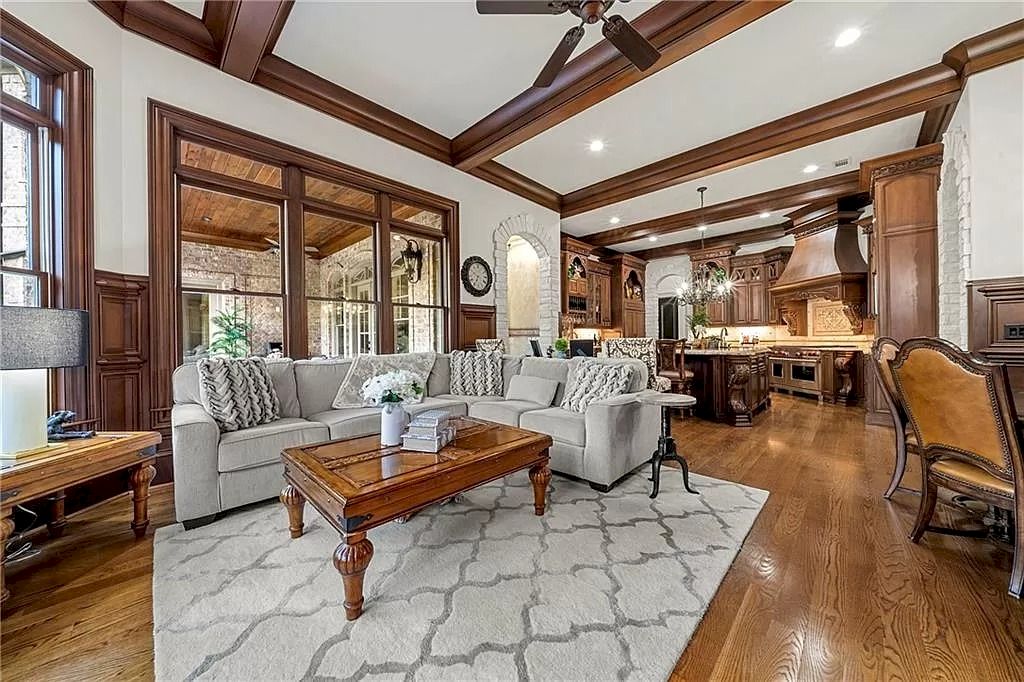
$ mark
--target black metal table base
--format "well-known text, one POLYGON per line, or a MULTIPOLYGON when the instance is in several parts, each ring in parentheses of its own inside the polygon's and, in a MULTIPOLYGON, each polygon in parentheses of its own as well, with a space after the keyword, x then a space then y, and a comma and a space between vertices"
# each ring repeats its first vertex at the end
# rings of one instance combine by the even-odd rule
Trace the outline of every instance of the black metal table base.
POLYGON ((690 487, 688 465, 687 461, 677 451, 674 439, 671 435, 671 412, 672 406, 661 405, 662 428, 657 450, 653 453, 651 458, 653 489, 650 495, 652 499, 657 497, 660 487, 660 474, 661 466, 664 460, 674 460, 679 463, 682 471, 684 490, 695 495, 700 493, 690 487))

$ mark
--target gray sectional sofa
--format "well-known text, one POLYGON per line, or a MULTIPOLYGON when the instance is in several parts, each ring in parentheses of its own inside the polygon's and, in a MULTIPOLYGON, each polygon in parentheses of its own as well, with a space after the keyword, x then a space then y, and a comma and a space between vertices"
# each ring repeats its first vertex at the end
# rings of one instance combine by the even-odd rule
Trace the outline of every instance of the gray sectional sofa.
MULTIPOLYGON (((379 433, 379 408, 332 409, 331 404, 351 364, 351 360, 285 360, 267 362, 282 407, 280 420, 235 432, 221 433, 214 419, 201 406, 198 373, 195 364, 182 365, 173 374, 172 435, 176 516, 188 529, 213 520, 217 513, 278 495, 282 486, 281 450, 293 446, 379 433)), ((608 362, 629 362, 636 367, 629 394, 592 402, 583 415, 559 408, 570 370, 578 360, 504 356, 502 372, 505 395, 514 376, 533 377, 559 383, 551 401, 543 389, 531 394, 531 386, 543 386, 546 382, 516 381, 518 400, 495 396, 479 397, 450 394, 450 365, 448 355, 438 355, 427 383, 427 397, 421 403, 405 408, 413 415, 432 408, 447 408, 453 415, 477 417, 548 434, 554 439, 550 451, 552 471, 588 480, 596 489, 605 490, 650 457, 658 442, 659 416, 656 407, 636 402, 636 394, 647 385, 647 368, 642 361, 620 359, 608 362)))

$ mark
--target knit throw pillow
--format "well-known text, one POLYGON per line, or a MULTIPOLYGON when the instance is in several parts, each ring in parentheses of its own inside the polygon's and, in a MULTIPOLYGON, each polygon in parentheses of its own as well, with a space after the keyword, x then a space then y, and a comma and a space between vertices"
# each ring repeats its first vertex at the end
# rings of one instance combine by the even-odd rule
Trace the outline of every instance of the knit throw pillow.
POLYGON ((589 404, 595 401, 627 393, 631 382, 634 368, 627 364, 613 364, 591 360, 580 362, 575 371, 571 371, 561 405, 563 409, 581 413, 585 412, 589 404))
POLYGON ((451 372, 450 393, 454 395, 481 396, 503 396, 502 365, 502 351, 483 351, 469 352, 456 350, 451 353, 450 358, 451 372))
POLYGON ((280 414, 280 402, 272 381, 266 362, 261 357, 239 359, 227 358, 205 358, 197 361, 200 399, 205 409, 216 421, 223 432, 235 431, 277 420, 280 414))

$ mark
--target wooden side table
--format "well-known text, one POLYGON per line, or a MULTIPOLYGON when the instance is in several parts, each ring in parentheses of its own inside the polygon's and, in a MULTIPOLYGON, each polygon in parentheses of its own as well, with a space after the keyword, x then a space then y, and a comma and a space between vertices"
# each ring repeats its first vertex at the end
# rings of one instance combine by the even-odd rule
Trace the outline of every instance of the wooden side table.
MULTIPOLYGON (((156 472, 153 464, 157 445, 162 441, 158 432, 131 432, 127 433, 98 433, 95 437, 67 442, 17 460, 0 458, 0 562, 3 558, 6 543, 14 528, 12 512, 16 505, 45 497, 50 500, 51 515, 47 525, 51 536, 59 537, 67 524, 64 517, 64 489, 97 477, 125 469, 131 469, 131 483, 134 514, 130 525, 138 539, 144 536, 149 525, 148 512, 149 486, 156 472)), ((0 565, 0 603, 8 598, 9 592, 4 582, 3 569, 0 565)))

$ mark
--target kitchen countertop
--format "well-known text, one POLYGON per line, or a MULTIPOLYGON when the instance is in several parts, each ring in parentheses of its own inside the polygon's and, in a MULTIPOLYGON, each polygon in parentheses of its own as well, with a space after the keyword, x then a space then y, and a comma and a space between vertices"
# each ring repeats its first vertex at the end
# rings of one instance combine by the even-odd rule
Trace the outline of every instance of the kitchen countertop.
POLYGON ((686 349, 683 356, 707 356, 730 355, 746 356, 770 353, 770 348, 765 347, 755 348, 745 347, 741 348, 715 349, 686 349))

